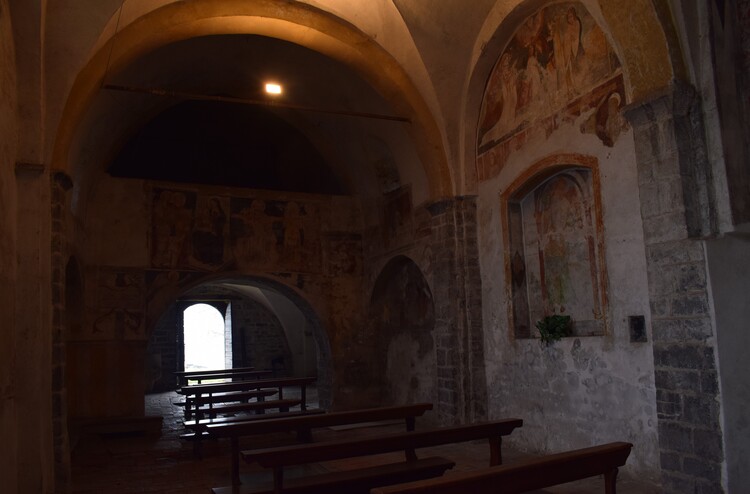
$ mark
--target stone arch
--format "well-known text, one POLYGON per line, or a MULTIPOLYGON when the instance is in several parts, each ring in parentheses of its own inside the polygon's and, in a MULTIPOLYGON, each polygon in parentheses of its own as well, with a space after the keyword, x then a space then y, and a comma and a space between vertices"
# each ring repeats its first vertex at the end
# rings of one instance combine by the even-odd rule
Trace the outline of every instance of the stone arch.
POLYGON ((323 318, 324 311, 316 308, 313 301, 318 294, 308 293, 282 281, 261 275, 238 273, 191 273, 188 279, 179 279, 179 272, 173 283, 163 286, 156 292, 150 294, 147 315, 147 333, 150 338, 161 315, 165 313, 174 302, 194 289, 203 285, 216 285, 229 284, 253 286, 277 292, 292 302, 304 316, 312 332, 317 349, 317 382, 320 407, 329 408, 333 402, 333 369, 334 365, 330 339, 326 326, 327 322, 323 318))
POLYGON ((574 319, 574 333, 578 336, 604 335, 608 326, 608 297, 600 181, 597 159, 575 154, 559 154, 539 161, 513 182, 503 194, 501 200, 501 213, 504 248, 506 290, 509 306, 508 315, 512 336, 516 338, 532 337, 534 321, 544 316, 567 311, 574 319), (564 221, 551 221, 550 214, 565 215, 564 221), (537 252, 531 252, 536 244, 537 252))
MULTIPOLYGON (((681 54, 675 28, 669 14, 669 7, 662 2, 651 2, 647 0, 599 2, 580 0, 580 4, 586 8, 604 32, 622 66, 624 83, 624 96, 621 106, 642 102, 661 95, 670 88, 675 80, 687 78, 684 61, 681 54), (631 14, 638 15, 639 22, 632 21, 631 14)), ((493 68, 516 32, 516 28, 537 10, 554 3, 547 0, 525 0, 512 8, 500 3, 496 4, 476 42, 472 67, 468 80, 464 111, 463 143, 464 181, 467 193, 475 192, 481 179, 478 161, 478 129, 485 90, 493 68)))
POLYGON ((374 39, 348 23, 324 11, 300 2, 281 4, 268 0, 241 2, 234 0, 198 0, 189 4, 182 2, 170 4, 156 9, 129 24, 100 47, 77 76, 67 99, 56 134, 52 157, 52 168, 70 169, 69 154, 74 135, 93 96, 101 87, 106 73, 119 71, 149 51, 173 42, 192 37, 216 34, 257 34, 289 41, 319 52, 351 67, 393 104, 394 111, 410 119, 411 125, 409 129, 429 181, 430 195, 434 198, 452 195, 453 187, 440 129, 423 98, 404 69, 374 39))
POLYGON ((397 404, 409 401, 420 401, 437 402, 437 376, 436 347, 434 339, 435 315, 433 296, 424 275, 413 260, 400 254, 389 260, 382 269, 373 286, 368 312, 377 358, 382 359, 378 364, 384 401, 397 404))

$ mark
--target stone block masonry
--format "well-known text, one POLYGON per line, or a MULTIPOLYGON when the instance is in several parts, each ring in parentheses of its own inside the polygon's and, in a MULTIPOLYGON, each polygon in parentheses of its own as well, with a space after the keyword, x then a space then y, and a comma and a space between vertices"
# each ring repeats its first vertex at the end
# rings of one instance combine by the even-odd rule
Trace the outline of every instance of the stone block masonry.
POLYGON ((651 312, 663 492, 675 494, 721 492, 723 453, 715 349, 715 329, 711 320, 706 261, 701 238, 714 232, 715 224, 710 171, 697 96, 692 88, 677 85, 671 94, 629 110, 627 115, 634 129, 642 213, 646 246, 651 312))

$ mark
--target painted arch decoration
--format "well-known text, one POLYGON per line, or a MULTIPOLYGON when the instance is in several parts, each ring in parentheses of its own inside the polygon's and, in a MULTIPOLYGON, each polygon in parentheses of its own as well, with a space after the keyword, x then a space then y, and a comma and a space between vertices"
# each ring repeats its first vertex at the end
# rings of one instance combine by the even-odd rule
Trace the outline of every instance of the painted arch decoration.
POLYGON ((601 28, 583 5, 577 2, 565 2, 546 6, 527 18, 519 25, 491 71, 483 97, 478 124, 477 141, 479 179, 485 180, 498 174, 511 151, 519 148, 535 134, 548 136, 564 122, 572 122, 585 115, 580 127, 581 133, 593 133, 607 146, 612 146, 626 124, 619 111, 626 100, 621 64, 601 28))

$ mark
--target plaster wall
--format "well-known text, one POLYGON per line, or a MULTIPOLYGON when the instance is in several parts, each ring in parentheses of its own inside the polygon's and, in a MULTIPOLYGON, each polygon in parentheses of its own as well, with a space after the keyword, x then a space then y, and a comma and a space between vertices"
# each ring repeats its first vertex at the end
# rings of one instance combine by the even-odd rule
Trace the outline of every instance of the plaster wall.
POLYGON ((737 235, 730 234, 720 238, 706 241, 706 254, 714 306, 720 382, 722 402, 724 449, 726 461, 727 477, 725 487, 729 493, 742 492, 750 481, 750 474, 746 467, 750 451, 750 425, 747 420, 750 415, 750 382, 747 378, 747 355, 750 348, 750 331, 746 323, 750 318, 750 305, 747 300, 750 289, 750 239, 747 234, 737 235))
POLYGON ((633 442, 636 446, 626 469, 629 474, 658 479, 658 449, 653 357, 650 343, 630 343, 628 316, 641 315, 646 317, 646 327, 650 327, 646 266, 632 130, 621 134, 612 148, 606 147, 594 136, 580 133, 581 125, 587 119, 587 112, 575 121, 561 126, 547 137, 537 136, 509 155, 507 162, 498 175, 480 184, 478 201, 479 251, 482 276, 483 314, 490 417, 524 416, 524 428, 509 439, 523 449, 545 452, 564 450, 619 439, 633 442), (510 307, 507 299, 500 208, 500 194, 529 167, 544 158, 559 153, 576 153, 597 158, 600 174, 609 304, 608 328, 605 336, 565 338, 549 347, 542 347, 538 339, 513 339, 507 316, 510 307))
MULTIPOLYGON (((357 201, 347 197, 284 193, 194 185, 145 182, 139 180, 113 179, 102 176, 91 192, 86 219, 85 298, 87 319, 80 334, 73 335, 68 345, 71 405, 81 416, 124 415, 142 412, 144 383, 141 378, 146 361, 146 344, 155 323, 174 301, 193 287, 215 280, 269 279, 295 292, 308 304, 304 318, 314 317, 321 328, 313 331, 318 351, 331 347, 325 358, 326 369, 317 368, 321 386, 330 386, 331 376, 339 375, 347 358, 345 342, 361 323, 361 242, 341 241, 339 237, 356 236, 357 225, 357 201), (223 211, 220 221, 223 234, 222 249, 198 252, 196 239, 208 233, 200 228, 202 213, 220 203, 223 211), (188 228, 185 238, 192 246, 167 259, 157 247, 164 234, 164 227, 188 228), (178 208, 182 217, 163 216, 176 213, 173 205, 161 206, 163 198, 175 198, 175 191, 189 202, 178 208), (101 388, 120 390, 120 395, 107 400, 100 400, 101 388), (248 213, 252 200, 266 208, 248 213), (261 252, 257 240, 269 242, 261 252)), ((360 388, 343 391, 334 383, 334 407, 359 402, 360 388)))
POLYGON ((14 170, 17 151, 16 147, 18 128, 16 107, 17 103, 17 75, 14 51, 13 29, 9 12, 7 0, 0 0, 0 135, 5 136, 0 143, 0 308, 6 319, 0 330, 0 434, 6 445, 4 459, 0 464, 0 483, 11 492, 16 492, 18 483, 18 407, 16 386, 19 382, 16 365, 15 341, 16 337, 15 309, 16 257, 16 188, 14 170))

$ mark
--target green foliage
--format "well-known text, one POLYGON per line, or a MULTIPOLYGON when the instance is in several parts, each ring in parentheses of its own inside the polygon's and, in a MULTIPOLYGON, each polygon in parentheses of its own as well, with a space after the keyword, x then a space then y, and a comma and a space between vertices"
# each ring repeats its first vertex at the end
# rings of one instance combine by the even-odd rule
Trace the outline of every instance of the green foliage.
POLYGON ((572 326, 571 325, 571 317, 567 315, 556 315, 546 316, 535 324, 540 333, 542 344, 550 345, 552 343, 559 340, 563 337, 571 335, 572 326))

